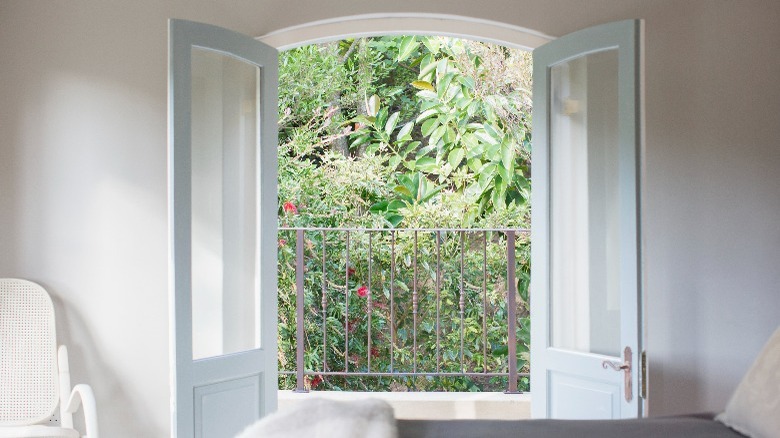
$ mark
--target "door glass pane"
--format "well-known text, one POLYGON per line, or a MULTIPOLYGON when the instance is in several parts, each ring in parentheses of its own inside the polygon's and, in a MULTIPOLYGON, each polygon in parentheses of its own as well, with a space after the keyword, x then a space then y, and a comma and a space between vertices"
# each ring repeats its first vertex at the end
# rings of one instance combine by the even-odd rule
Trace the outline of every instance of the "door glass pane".
POLYGON ((258 348, 260 339, 258 277, 257 186, 258 174, 257 163, 259 70, 257 66, 214 51, 194 48, 192 52, 192 111, 191 115, 192 187, 192 294, 193 358, 198 359, 258 348))
POLYGON ((551 92, 550 139, 550 166, 551 296, 550 310, 552 346, 578 351, 620 356, 619 226, 618 157, 618 50, 607 50, 576 58, 552 67, 550 73, 551 92))

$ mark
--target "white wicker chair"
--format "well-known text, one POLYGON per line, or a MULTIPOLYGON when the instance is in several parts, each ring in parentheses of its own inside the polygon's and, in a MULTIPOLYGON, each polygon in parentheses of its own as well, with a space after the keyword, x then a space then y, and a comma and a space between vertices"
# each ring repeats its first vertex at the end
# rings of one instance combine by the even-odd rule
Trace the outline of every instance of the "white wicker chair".
POLYGON ((90 387, 84 384, 76 385, 71 391, 67 350, 64 345, 57 349, 53 303, 48 294, 40 285, 21 279, 0 279, 0 438, 77 438, 82 435, 73 427, 73 413, 83 406, 87 438, 99 438, 94 395, 90 387), (51 427, 53 415, 59 403, 60 425, 51 427))

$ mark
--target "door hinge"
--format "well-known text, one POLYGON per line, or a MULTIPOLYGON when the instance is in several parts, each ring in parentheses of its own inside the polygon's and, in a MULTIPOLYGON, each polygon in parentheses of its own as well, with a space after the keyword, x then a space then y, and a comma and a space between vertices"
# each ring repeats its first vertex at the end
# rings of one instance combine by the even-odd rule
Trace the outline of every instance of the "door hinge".
POLYGON ((647 399, 647 363, 646 350, 642 350, 640 357, 640 397, 643 399, 647 399))

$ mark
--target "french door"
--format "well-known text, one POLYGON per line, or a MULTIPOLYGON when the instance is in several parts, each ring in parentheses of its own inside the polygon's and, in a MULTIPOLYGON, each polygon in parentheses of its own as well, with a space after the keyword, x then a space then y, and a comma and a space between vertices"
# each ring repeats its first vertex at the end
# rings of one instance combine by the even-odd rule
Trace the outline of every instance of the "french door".
MULTIPOLYGON (((258 418, 276 409, 277 374, 276 217, 276 133, 277 51, 249 37, 209 25, 171 19, 169 33, 169 140, 173 393, 173 435, 179 437, 230 437, 258 418)), ((532 238, 532 412, 535 417, 572 418, 619 418, 639 416, 642 408, 637 384, 641 349, 638 156, 640 141, 640 21, 625 21, 582 30, 534 50, 534 118, 532 238)))
POLYGON ((171 287, 173 417, 172 434, 177 437, 220 438, 233 436, 267 412, 275 411, 277 389, 276 196, 277 51, 248 37, 218 27, 179 20, 169 20, 169 151, 171 287))
POLYGON ((641 415, 640 383, 641 331, 641 288, 639 214, 639 162, 641 118, 641 21, 622 21, 587 29, 562 37, 535 50, 533 54, 534 74, 532 236, 532 270, 531 303, 532 326, 531 367, 532 415, 539 418, 596 419, 630 418, 641 415))

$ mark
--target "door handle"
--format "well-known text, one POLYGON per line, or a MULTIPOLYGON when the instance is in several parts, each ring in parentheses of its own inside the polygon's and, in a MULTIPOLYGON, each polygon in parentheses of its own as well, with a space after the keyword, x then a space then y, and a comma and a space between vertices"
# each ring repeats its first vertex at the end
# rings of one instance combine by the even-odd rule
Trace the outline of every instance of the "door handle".
POLYGON ((616 371, 624 371, 624 391, 626 402, 631 402, 633 397, 632 382, 632 349, 627 345, 624 350, 624 361, 622 362, 610 361, 606 360, 602 362, 602 367, 606 369, 610 368, 616 371))
POLYGON ((604 369, 611 368, 616 371, 626 370, 630 370, 630 365, 625 363, 610 361, 603 361, 602 366, 604 369))

